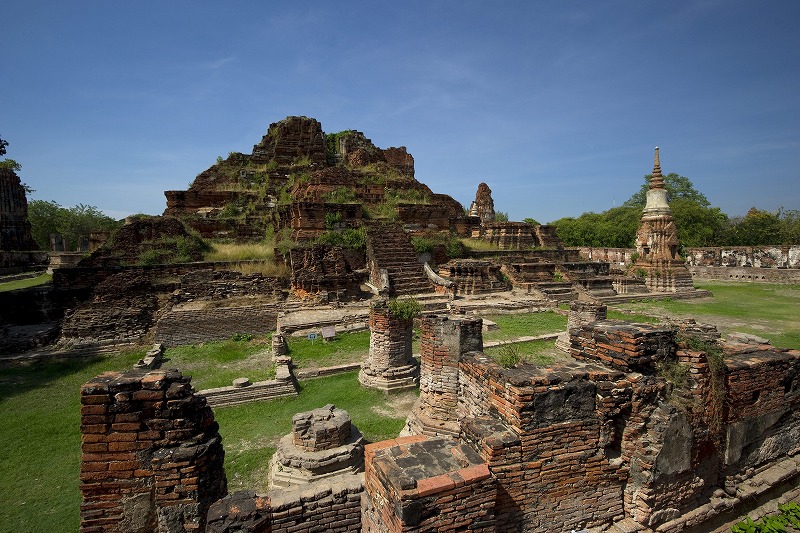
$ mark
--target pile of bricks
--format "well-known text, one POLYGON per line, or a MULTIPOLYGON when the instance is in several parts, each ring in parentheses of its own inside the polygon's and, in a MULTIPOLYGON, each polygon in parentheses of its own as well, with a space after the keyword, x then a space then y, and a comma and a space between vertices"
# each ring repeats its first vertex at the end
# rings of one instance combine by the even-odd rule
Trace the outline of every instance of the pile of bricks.
POLYGON ((329 404, 322 408, 294 415, 292 419, 292 433, 294 445, 304 450, 310 451, 327 450, 341 445, 349 438, 351 431, 351 419, 348 413, 341 409, 335 409, 334 405, 329 404))
POLYGON ((189 378, 176 371, 156 371, 146 372, 132 370, 127 372, 108 372, 83 385, 81 392, 82 459, 80 476, 82 497, 80 529, 82 533, 117 531, 124 525, 130 530, 173 531, 202 531, 209 505, 226 494, 226 480, 223 468, 224 455, 217 424, 204 398, 193 394, 189 378))

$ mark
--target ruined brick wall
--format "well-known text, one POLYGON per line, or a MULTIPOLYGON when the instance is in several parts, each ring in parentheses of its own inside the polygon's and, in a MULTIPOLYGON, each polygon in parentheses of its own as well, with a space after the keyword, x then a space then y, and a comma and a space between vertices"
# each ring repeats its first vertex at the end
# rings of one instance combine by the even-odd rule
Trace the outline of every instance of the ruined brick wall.
POLYGON ((571 331, 570 353, 576 359, 597 361, 619 370, 628 371, 639 371, 651 369, 655 363, 673 360, 676 348, 674 343, 675 333, 674 328, 647 324, 635 324, 614 320, 591 323, 571 331))
POLYGON ((265 335, 277 329, 277 317, 281 308, 279 304, 256 304, 254 305, 241 305, 234 307, 210 307, 202 309, 184 309, 174 308, 164 313, 155 324, 155 341, 168 346, 173 346, 228 339, 235 333, 242 333, 254 335, 265 335))
POLYGON ((461 431, 456 410, 459 397, 459 362, 463 353, 474 351, 482 351, 482 320, 478 318, 458 318, 435 315, 423 316, 420 321, 421 335, 421 356, 420 395, 408 418, 406 431, 414 434, 439 435, 459 435, 461 431))
POLYGON ((81 532, 153 531, 158 532, 203 531, 210 504, 226 494, 226 480, 223 468, 224 455, 216 421, 204 398, 193 394, 189 380, 176 371, 129 372, 107 372, 84 384, 81 390, 82 457, 81 462, 81 532))
POLYGON ((533 227, 529 224, 521 222, 494 222, 488 223, 484 222, 479 229, 473 229, 472 238, 485 240, 502 249, 524 249, 531 248, 536 244, 533 234, 533 227))
POLYGON ((725 376, 726 399, 724 416, 725 436, 725 451, 724 460, 726 473, 740 480, 748 471, 786 456, 794 455, 800 451, 800 415, 798 411, 800 404, 800 350, 779 351, 767 346, 756 346, 743 353, 734 354, 727 360, 725 376))
POLYGON ((290 251, 291 275, 291 285, 293 289, 300 289, 311 294, 323 292, 327 293, 327 301, 345 301, 356 298, 360 295, 360 285, 364 280, 363 276, 355 271, 365 267, 365 259, 363 251, 349 250, 338 247, 323 245, 315 245, 309 248, 294 249, 290 251))
POLYGON ((603 247, 599 248, 593 247, 579 247, 578 249, 582 259, 592 261, 601 261, 623 265, 631 262, 631 254, 636 252, 635 248, 609 248, 603 247))
POLYGON ((115 344, 141 341, 152 326, 158 305, 158 301, 153 291, 149 278, 136 271, 123 271, 106 278, 94 289, 92 299, 66 312, 62 323, 60 343, 72 345, 101 344, 115 344))
POLYGON ((212 505, 208 515, 207 533, 310 533, 323 531, 333 533, 352 533, 362 531, 361 504, 364 483, 361 475, 345 475, 332 482, 321 481, 296 489, 271 490, 267 496, 257 496, 253 493, 239 492, 222 499, 212 505))
POLYGON ((776 245, 774 246, 725 247, 711 247, 689 248, 685 250, 687 265, 694 266, 727 267, 783 268, 800 268, 800 246, 776 245))
POLYGON ((693 278, 697 280, 715 280, 741 282, 763 283, 796 284, 800 283, 800 269, 733 267, 693 266, 688 266, 689 270, 693 278))
POLYGON ((623 405, 631 386, 620 373, 601 368, 581 369, 577 367, 541 368, 526 365, 505 370, 481 355, 467 355, 462 358, 460 380, 463 393, 459 400, 459 415, 464 424, 465 438, 474 442, 498 480, 497 531, 562 531, 606 524, 623 518, 622 494, 625 466, 614 458, 619 456, 620 438, 615 432, 614 419, 623 405))

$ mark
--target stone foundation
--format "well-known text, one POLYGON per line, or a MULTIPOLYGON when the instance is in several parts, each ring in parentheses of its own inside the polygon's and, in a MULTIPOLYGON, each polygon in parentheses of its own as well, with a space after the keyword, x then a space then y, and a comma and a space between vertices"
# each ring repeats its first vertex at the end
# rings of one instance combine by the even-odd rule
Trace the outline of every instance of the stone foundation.
POLYGON ((476 531, 489 533, 496 531, 494 504, 497 494, 496 482, 480 455, 469 447, 449 438, 430 438, 422 436, 401 438, 368 445, 365 451, 367 470, 365 474, 366 493, 362 501, 362 531, 375 533, 416 531, 476 531))

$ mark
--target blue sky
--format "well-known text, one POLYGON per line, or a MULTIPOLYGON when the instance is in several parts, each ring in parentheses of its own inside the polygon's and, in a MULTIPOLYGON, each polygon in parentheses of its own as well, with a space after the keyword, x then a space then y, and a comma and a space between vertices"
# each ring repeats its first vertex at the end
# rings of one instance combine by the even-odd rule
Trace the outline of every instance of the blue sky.
POLYGON ((307 2, 103 1, 5 3, 0 41, 0 137, 10 142, 8 156, 24 165, 19 176, 36 191, 31 198, 93 205, 118 218, 133 213, 161 214, 165 206, 163 190, 185 189, 194 177, 230 151, 250 152, 271 123, 293 114, 317 118, 327 133, 357 128, 381 148, 404 145, 415 158, 417 179, 468 206, 481 180, 492 187, 496 210, 508 212, 514 221, 528 216, 544 222, 619 205, 638 189, 652 166, 653 146, 660 145, 662 170, 686 175, 711 202, 730 215, 744 214, 749 207, 800 209, 800 2, 795 0, 595 1, 381 1, 307 2))

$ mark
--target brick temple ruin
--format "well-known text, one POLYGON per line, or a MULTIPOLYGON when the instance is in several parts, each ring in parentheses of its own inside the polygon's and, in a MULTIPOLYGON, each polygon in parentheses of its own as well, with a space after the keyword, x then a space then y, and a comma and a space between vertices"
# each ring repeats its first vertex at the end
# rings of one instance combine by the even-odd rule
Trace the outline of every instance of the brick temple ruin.
MULTIPOLYGON (((680 290, 682 297, 706 294, 690 290, 690 281, 674 256, 674 229, 667 204, 654 206, 653 201, 665 201, 655 181, 642 228, 673 228, 673 233, 641 238, 652 245, 633 270, 622 270, 608 261, 582 258, 578 249, 563 248, 551 226, 495 220, 495 207, 488 184, 480 183, 469 212, 450 196, 436 193, 415 178, 414 160, 404 147, 379 149, 363 133, 353 130, 327 135, 318 121, 305 117, 289 117, 272 125, 250 154, 232 153, 197 176, 187 191, 166 191, 167 207, 162 217, 130 216, 115 235, 75 266, 55 269, 52 288, 42 289, 49 308, 43 312, 38 298, 12 303, 23 311, 0 317, 11 324, 28 324, 44 316, 53 323, 45 339, 64 347, 89 347, 155 341, 168 345, 227 338, 231 331, 261 335, 277 329, 279 315, 296 308, 366 302, 375 297, 413 296, 426 299, 428 310, 444 310, 455 307, 460 299, 497 294, 522 307, 545 307, 575 300, 608 302, 660 291, 680 290), (207 238, 241 242, 260 241, 270 232, 289 249, 276 253, 275 260, 283 275, 242 274, 247 262, 202 262, 196 245, 179 263, 160 262, 164 250, 197 240, 194 231, 207 238), (322 236, 350 235, 361 231, 363 244, 350 247, 316 240, 322 236), (456 239, 469 238, 488 243, 487 251, 466 251, 456 239), (414 247, 420 241, 429 243, 423 252, 414 247)), ((9 350, 39 345, 43 338, 14 343, 0 341, 9 350)))
POLYGON ((82 531, 197 531, 222 532, 373 531, 377 532, 473 530, 491 532, 552 531, 705 531, 717 520, 733 519, 759 503, 781 495, 799 496, 800 351, 775 348, 756 339, 721 338, 714 328, 693 322, 659 325, 606 320, 604 306, 575 302, 568 340, 570 359, 544 366, 521 363, 505 369, 484 354, 480 318, 433 314, 422 315, 420 396, 400 437, 365 445, 361 472, 360 436, 345 413, 331 405, 296 416, 277 463, 297 464, 299 471, 280 473, 287 483, 264 494, 242 492, 226 495, 221 446, 212 411, 178 371, 137 371, 103 374, 82 387, 82 531), (685 379, 675 379, 675 367, 685 369, 685 379))

